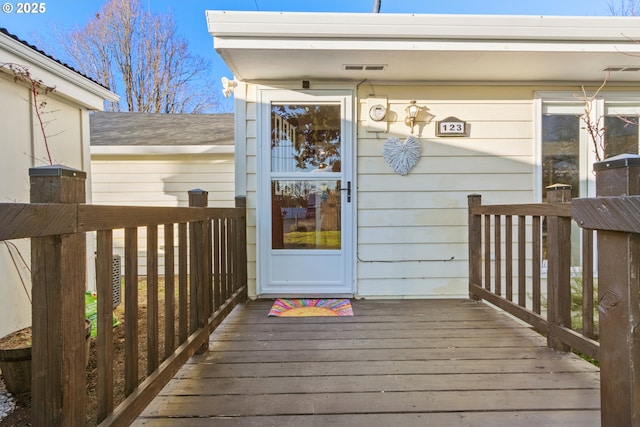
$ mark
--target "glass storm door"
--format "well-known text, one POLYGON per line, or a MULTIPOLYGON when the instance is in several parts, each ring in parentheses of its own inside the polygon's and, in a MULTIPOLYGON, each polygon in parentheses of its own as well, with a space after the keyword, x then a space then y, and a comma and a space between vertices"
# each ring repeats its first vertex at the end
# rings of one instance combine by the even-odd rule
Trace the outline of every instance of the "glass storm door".
POLYGON ((264 103, 263 122, 262 144, 261 201, 260 217, 261 237, 259 290, 259 294, 306 295, 352 294, 349 266, 351 262, 350 216, 353 191, 349 171, 347 141, 351 139, 346 114, 348 97, 310 95, 287 93, 287 101, 272 99, 264 103))

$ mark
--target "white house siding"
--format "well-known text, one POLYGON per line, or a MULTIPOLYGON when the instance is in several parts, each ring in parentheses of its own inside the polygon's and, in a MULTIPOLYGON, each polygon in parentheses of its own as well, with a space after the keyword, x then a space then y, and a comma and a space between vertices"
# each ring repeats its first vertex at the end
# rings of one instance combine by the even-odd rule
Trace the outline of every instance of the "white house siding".
POLYGON ((249 86, 250 90, 246 90, 246 96, 247 102, 244 106, 244 114, 246 125, 246 148, 245 152, 247 213, 247 274, 249 297, 256 297, 257 267, 257 231, 256 227, 257 221, 256 211, 257 201, 256 188, 257 190, 257 176, 256 172, 257 162, 257 127, 256 116, 257 112, 256 95, 256 86, 249 86))
POLYGON ((209 191, 209 207, 234 207, 234 156, 230 154, 206 154, 163 156, 92 156, 93 190, 94 204, 162 206, 188 206, 188 190, 201 189, 209 191))
POLYGON ((28 168, 34 166, 33 155, 31 116, 32 109, 28 101, 30 96, 28 88, 16 85, 10 77, 0 74, 0 97, 3 101, 0 105, 0 118, 4 126, 2 140, 3 154, 0 158, 0 167, 3 175, 8 181, 4 181, 2 192, 2 202, 27 202, 29 198, 29 189, 28 168))
MULTIPOLYGON (((23 99, 30 99, 28 90, 13 83, 13 81, 0 75, 0 107, 0 121, 4 130, 2 140, 3 154, 0 158, 0 171, 3 181, 0 202, 29 202, 29 184, 28 169, 34 165, 32 159, 33 155, 31 117, 31 105, 23 99)), ((21 263, 18 257, 16 261, 21 271, 17 271, 5 245, 0 243, 0 273, 3 279, 0 289, 4 303, 0 305, 0 337, 31 324, 30 297, 30 273, 21 263), (27 285, 27 293, 22 286, 20 276, 27 285)), ((27 240, 13 241, 29 263, 30 248, 27 240)))
MULTIPOLYGON (((36 166, 43 166, 49 164, 44 143, 35 112, 30 103, 30 89, 15 84, 11 78, 0 74, 0 119, 4 126, 2 139, 3 154, 0 158, 0 166, 3 176, 7 177, 2 188, 2 202, 27 202, 29 198, 29 189, 28 168, 36 166)), ((42 114, 50 152, 54 164, 61 164, 78 169, 84 169, 81 115, 78 107, 50 94, 46 99, 47 104, 42 114)))
MULTIPOLYGON (((485 204, 535 202, 535 123, 534 92, 541 88, 524 86, 428 86, 374 85, 375 95, 388 97, 388 133, 367 133, 367 99, 373 88, 365 84, 358 92, 357 165, 357 239, 356 282, 357 296, 373 298, 383 297, 406 298, 466 296, 468 284, 467 223, 467 196, 471 193, 481 193, 485 204), (411 130, 404 122, 405 108, 412 98, 435 116, 430 124, 418 123, 415 128, 422 145, 422 157, 407 176, 396 175, 381 157, 382 146, 388 137, 394 136, 404 140, 411 130), (469 137, 435 137, 435 121, 454 116, 471 124, 469 137)), ((246 122, 246 159, 250 295, 256 295, 256 97, 257 87, 249 86, 242 112, 246 122)))
POLYGON ((484 203, 525 203, 534 201, 534 119, 533 88, 526 87, 416 86, 374 86, 376 95, 388 96, 390 116, 397 118, 389 124, 388 134, 374 134, 366 131, 366 99, 372 87, 365 87, 359 92, 360 104, 357 150, 358 202, 358 252, 357 287, 359 295, 369 297, 443 297, 467 295, 468 280, 467 227, 467 196, 471 193, 482 193, 484 203), (421 159, 407 176, 396 175, 381 156, 382 146, 388 137, 395 136, 403 140, 411 131, 404 122, 406 107, 411 99, 416 99, 418 105, 428 108, 428 113, 434 116, 431 123, 415 126, 423 147, 421 159), (466 121, 471 127, 469 137, 435 137, 435 122, 451 116, 466 121))
MULTIPOLYGON (((93 177, 93 203, 101 205, 146 206, 188 206, 188 191, 199 188, 208 192, 210 207, 233 207, 235 203, 234 174, 234 155, 230 153, 200 154, 189 155, 180 154, 155 156, 141 155, 92 155, 91 165, 93 177)), ((139 231, 139 274, 146 275, 146 230, 143 226, 139 231)), ((123 231, 119 230, 114 233, 114 252, 122 257, 124 248, 123 231)), ((161 226, 159 232, 160 252, 159 265, 164 266, 162 250, 164 233, 161 226)))
MULTIPOLYGON (((0 77, 0 121, 4 130, 2 140, 3 154, 0 158, 0 174, 3 182, 0 193, 0 203, 29 202, 29 167, 48 165, 45 147, 39 128, 35 127, 36 117, 29 101, 30 93, 29 89, 17 85, 7 78, 0 77)), ((4 303, 0 303, 0 336, 31 324, 31 310, 30 303, 31 283, 30 272, 24 264, 30 264, 30 247, 28 239, 20 239, 8 243, 0 244, 0 273, 4 279, 4 285, 0 285, 4 303), (24 258, 25 262, 21 260, 20 255, 24 258)), ((46 108, 43 112, 43 119, 47 124, 46 133, 53 162, 78 169, 84 169, 81 116, 77 106, 73 106, 53 96, 48 96, 46 108)))

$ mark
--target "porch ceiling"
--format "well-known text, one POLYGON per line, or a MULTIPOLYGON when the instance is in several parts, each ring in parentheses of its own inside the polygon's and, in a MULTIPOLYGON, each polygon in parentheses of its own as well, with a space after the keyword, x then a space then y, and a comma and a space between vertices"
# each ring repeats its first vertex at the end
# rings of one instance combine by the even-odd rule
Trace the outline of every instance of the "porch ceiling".
POLYGON ((321 79, 325 80, 428 81, 513 82, 599 82, 608 74, 604 70, 610 67, 636 67, 632 70, 610 72, 608 81, 635 82, 640 81, 640 18, 620 17, 560 17, 417 15, 225 12, 209 11, 207 15, 210 33, 214 36, 214 46, 238 79, 246 81, 321 79), (345 65, 382 65, 385 69, 377 71, 345 69, 345 65))

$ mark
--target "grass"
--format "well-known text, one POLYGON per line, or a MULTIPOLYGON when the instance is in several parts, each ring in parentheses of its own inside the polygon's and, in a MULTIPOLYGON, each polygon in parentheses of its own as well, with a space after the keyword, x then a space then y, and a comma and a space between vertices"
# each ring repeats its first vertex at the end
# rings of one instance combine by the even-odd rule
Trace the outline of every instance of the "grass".
POLYGON ((330 230, 328 231, 295 231, 289 232, 284 235, 284 240, 285 248, 293 249, 298 248, 329 249, 341 249, 341 232, 338 230, 330 230))

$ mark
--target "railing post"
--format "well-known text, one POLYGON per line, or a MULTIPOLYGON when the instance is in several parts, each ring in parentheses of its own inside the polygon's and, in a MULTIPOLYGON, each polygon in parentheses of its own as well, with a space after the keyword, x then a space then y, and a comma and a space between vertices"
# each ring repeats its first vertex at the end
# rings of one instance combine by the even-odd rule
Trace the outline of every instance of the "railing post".
POLYGON ((236 238, 238 243, 236 247, 239 252, 237 257, 238 263, 238 279, 240 287, 244 286, 243 301, 247 301, 248 297, 247 274, 247 253, 246 230, 246 197, 242 196, 237 196, 235 199, 235 204, 236 208, 242 208, 244 212, 238 223, 238 230, 236 230, 237 234, 236 238))
MULTIPOLYGON (((548 300, 547 317, 549 324, 567 327, 571 327, 571 292, 570 283, 571 277, 570 273, 571 267, 571 218, 566 217, 548 216, 547 221, 547 250, 548 254, 547 295, 548 300)), ((548 203, 570 202, 571 198, 571 185, 556 184, 546 188, 546 198, 548 203)), ((554 336, 552 327, 547 338, 549 348, 566 352, 570 351, 570 347, 554 336)))
MULTIPOLYGON (((190 290, 190 333, 206 326, 212 310, 211 303, 212 281, 212 242, 210 221, 202 221, 190 224, 190 279, 191 283, 190 290)), ((190 207, 208 207, 208 192, 200 189, 188 191, 190 207)), ((200 355, 208 349, 208 340, 196 352, 200 355)))
MULTIPOLYGON (((640 322, 640 262, 640 235, 613 231, 597 231, 598 262, 598 288, 600 337, 601 401, 601 423, 603 427, 626 426, 640 426, 640 335, 638 334, 640 322)), ((640 195, 640 155, 622 155, 594 164, 596 175, 596 196, 640 195)))
MULTIPOLYGON (((86 424, 85 322, 84 294, 86 287, 86 242, 84 233, 31 238, 32 289, 33 300, 32 309, 32 426, 43 427, 81 425, 86 424)), ((86 172, 60 166, 30 168, 30 198, 32 203, 65 203, 72 204, 85 202, 85 186, 86 172)))
MULTIPOLYGON (((481 215, 476 215, 471 213, 471 207, 480 206, 482 202, 480 194, 470 194, 468 197, 468 205, 469 209, 468 218, 468 229, 469 273, 469 284, 482 286, 482 220, 481 215)), ((473 292, 470 287, 469 292, 469 298, 473 300, 478 300, 482 299, 473 292)))

